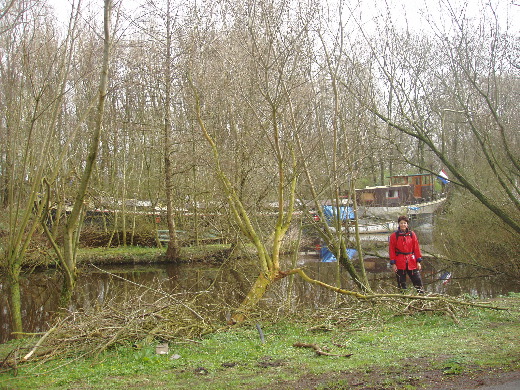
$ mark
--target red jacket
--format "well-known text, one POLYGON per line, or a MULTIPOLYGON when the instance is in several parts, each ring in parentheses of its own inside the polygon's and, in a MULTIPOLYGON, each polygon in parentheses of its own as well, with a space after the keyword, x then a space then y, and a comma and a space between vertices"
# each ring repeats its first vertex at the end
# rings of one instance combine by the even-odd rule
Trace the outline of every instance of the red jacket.
POLYGON ((417 262, 422 262, 422 256, 416 234, 408 229, 406 232, 397 231, 390 235, 389 240, 389 252, 390 264, 397 264, 397 269, 402 270, 408 269, 413 270, 417 268, 417 262))

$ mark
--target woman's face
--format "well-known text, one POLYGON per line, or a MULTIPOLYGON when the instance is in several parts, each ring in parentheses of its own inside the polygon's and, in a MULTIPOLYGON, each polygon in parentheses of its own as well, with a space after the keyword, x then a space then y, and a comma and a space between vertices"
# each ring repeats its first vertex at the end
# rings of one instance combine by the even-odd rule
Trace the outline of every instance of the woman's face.
POLYGON ((405 231, 408 227, 408 223, 404 220, 401 220, 399 223, 399 228, 401 231, 405 231))

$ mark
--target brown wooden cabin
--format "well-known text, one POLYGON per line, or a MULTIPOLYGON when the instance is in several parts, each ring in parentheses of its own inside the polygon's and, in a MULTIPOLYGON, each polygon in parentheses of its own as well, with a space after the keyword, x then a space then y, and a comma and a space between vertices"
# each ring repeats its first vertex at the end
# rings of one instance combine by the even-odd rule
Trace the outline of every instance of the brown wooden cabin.
POLYGON ((356 189, 356 195, 358 204, 364 206, 384 206, 388 207, 406 205, 418 203, 424 201, 432 200, 433 196, 433 189, 434 175, 428 174, 395 175, 390 177, 390 185, 386 186, 381 186, 367 187, 363 189, 356 189))

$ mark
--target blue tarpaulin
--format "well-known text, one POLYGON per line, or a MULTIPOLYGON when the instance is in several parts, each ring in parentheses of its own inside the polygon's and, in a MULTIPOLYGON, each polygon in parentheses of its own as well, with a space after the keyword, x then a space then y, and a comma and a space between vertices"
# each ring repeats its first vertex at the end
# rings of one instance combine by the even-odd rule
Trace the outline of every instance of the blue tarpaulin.
MULTIPOLYGON (((337 261, 337 260, 334 254, 330 251, 326 245, 322 245, 320 249, 320 261, 323 262, 333 262, 337 261)), ((347 254, 350 260, 351 259, 357 254, 357 251, 354 249, 347 248, 347 254)))
POLYGON ((331 223, 334 219, 338 212, 339 211, 340 220, 342 221, 346 221, 348 219, 353 219, 355 218, 354 213, 351 207, 345 206, 340 206, 339 208, 335 206, 323 206, 323 211, 325 216, 327 220, 327 222, 331 223))
POLYGON ((337 260, 335 256, 332 253, 326 246, 322 245, 320 249, 320 261, 323 262, 334 262, 337 260))

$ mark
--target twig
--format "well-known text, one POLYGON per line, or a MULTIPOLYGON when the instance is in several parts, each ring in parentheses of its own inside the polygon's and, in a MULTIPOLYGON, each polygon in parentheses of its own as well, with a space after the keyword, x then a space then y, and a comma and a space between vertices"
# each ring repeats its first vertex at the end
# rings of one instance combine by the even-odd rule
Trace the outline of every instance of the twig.
POLYGON ((448 306, 445 310, 450 316, 456 324, 459 324, 460 322, 459 320, 454 313, 452 309, 448 306))
POLYGON ((312 284, 318 285, 341 294, 355 297, 361 300, 381 300, 387 298, 396 298, 426 301, 437 301, 444 302, 449 304, 476 307, 495 310, 509 310, 506 308, 502 308, 493 306, 489 303, 470 302, 466 302, 451 298, 441 296, 421 295, 390 294, 363 294, 355 291, 347 290, 337 287, 328 284, 310 277, 300 268, 296 268, 285 272, 283 272, 284 276, 295 274, 297 274, 306 281, 312 284))
POLYGON ((307 330, 312 332, 315 331, 331 331, 334 329, 331 327, 327 326, 324 324, 319 324, 321 325, 317 325, 310 328, 307 330))
POLYGON ((132 321, 128 322, 125 326, 120 328, 111 338, 111 339, 104 344, 97 348, 97 352, 93 360, 97 360, 98 356, 102 352, 116 341, 117 341, 118 337, 128 328, 134 324, 133 320, 135 320, 135 316, 132 320, 132 321))
POLYGON ((58 325, 61 325, 65 320, 69 318, 70 317, 66 317, 60 320, 58 324, 55 325, 46 332, 38 341, 29 353, 28 353, 21 359, 21 363, 26 361, 34 354, 37 349, 49 335, 57 329, 58 325))
MULTIPOLYGON (((9 352, 2 362, 0 364, 0 368, 1 368, 5 366, 9 367, 9 359, 13 354, 13 359, 12 368, 16 373, 17 368, 18 354, 19 348, 17 348, 9 352)), ((3 372, 5 371, 0 371, 0 373, 3 372)))
MULTIPOLYGON (((143 288, 163 295, 166 297, 171 297, 169 298, 175 299, 175 297, 171 294, 140 284, 127 279, 115 274, 109 272, 98 267, 93 264, 89 264, 91 266, 102 272, 106 273, 112 276, 113 277, 123 280, 127 282, 143 288)), ((205 323, 205 319, 198 313, 187 305, 182 302, 178 302, 179 304, 183 306, 190 311, 201 320, 205 323)), ((199 292, 197 293, 201 293, 203 292, 199 292)), ((206 292, 208 291, 203 291, 206 292)))
POLYGON ((311 343, 302 343, 298 342, 293 344, 293 347, 306 348, 310 348, 314 349, 315 353, 318 355, 329 356, 350 357, 354 354, 334 354, 323 351, 317 344, 311 343))

